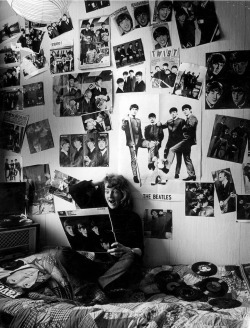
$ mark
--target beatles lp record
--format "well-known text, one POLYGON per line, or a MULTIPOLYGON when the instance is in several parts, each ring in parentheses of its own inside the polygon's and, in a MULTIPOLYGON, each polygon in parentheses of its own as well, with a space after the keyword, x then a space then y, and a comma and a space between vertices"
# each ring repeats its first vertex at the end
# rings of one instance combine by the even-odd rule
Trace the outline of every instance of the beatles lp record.
POLYGON ((205 262, 196 262, 198 263, 194 263, 191 268, 194 272, 201 276, 211 276, 217 273, 217 267, 213 263, 205 262))
POLYGON ((208 303, 213 306, 222 309, 228 309, 233 308, 240 307, 242 303, 239 301, 234 299, 220 298, 216 298, 214 299, 210 299, 208 303))
POLYGON ((211 278, 206 278, 204 279, 196 285, 200 290, 204 292, 208 297, 221 297, 225 295, 228 291, 228 286, 226 282, 218 278, 213 277, 211 278))

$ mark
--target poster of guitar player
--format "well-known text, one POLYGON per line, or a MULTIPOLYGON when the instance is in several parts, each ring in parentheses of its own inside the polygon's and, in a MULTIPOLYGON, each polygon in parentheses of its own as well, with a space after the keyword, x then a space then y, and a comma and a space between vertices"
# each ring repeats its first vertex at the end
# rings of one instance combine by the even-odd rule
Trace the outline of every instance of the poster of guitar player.
POLYGON ((112 112, 112 70, 104 70, 102 71, 89 72, 70 74, 65 74, 58 76, 54 76, 53 81, 53 112, 56 117, 66 116, 79 116, 96 112, 107 111, 112 112))
POLYGON ((220 209, 222 214, 228 213, 236 211, 236 193, 233 179, 230 168, 226 168, 226 169, 217 170, 212 172, 212 176, 215 183, 215 188, 217 193, 220 209))
POLYGON ((178 186, 175 181, 179 180, 194 181, 200 177, 201 139, 201 131, 200 120, 201 114, 199 102, 189 99, 188 103, 185 98, 171 95, 153 95, 147 96, 130 94, 129 103, 124 101, 123 96, 119 97, 118 107, 120 110, 120 139, 119 137, 120 145, 119 149, 120 153, 119 170, 123 172, 127 179, 132 180, 136 187, 143 187, 143 191, 150 190, 173 191, 178 193, 178 186))

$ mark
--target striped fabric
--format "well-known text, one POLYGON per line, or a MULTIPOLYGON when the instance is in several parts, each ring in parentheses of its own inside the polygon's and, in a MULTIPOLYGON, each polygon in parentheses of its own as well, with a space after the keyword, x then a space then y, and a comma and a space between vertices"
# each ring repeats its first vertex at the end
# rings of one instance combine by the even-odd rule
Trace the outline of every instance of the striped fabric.
POLYGON ((7 0, 9 4, 17 14, 32 22, 41 23, 47 24, 59 20, 63 14, 67 12, 71 0, 7 0))

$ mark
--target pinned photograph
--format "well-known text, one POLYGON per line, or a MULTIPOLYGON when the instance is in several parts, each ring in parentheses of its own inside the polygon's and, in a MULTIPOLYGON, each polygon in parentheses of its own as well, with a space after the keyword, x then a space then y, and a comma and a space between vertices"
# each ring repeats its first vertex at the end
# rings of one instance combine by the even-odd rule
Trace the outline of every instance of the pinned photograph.
POLYGON ((180 63, 179 49, 171 48, 173 49, 162 49, 151 51, 150 67, 151 69, 150 73, 151 75, 151 88, 165 89, 161 92, 168 93, 172 93, 180 63))
POLYGON ((112 13, 111 17, 113 18, 119 30, 121 36, 122 36, 132 31, 133 30, 135 25, 131 15, 127 8, 127 6, 125 6, 112 13))
POLYGON ((0 98, 1 110, 3 111, 22 110, 23 110, 23 88, 21 87, 13 87, 5 90, 0 90, 0 98))
POLYGON ((50 127, 49 121, 50 120, 47 119, 40 121, 28 125, 26 131, 27 138, 30 151, 31 155, 32 154, 49 149, 54 147, 54 144, 52 134, 50 127))
POLYGON ((104 71, 87 72, 74 74, 66 74, 54 77, 53 80, 53 111, 56 117, 65 116, 79 116, 84 114, 88 114, 100 111, 112 111, 112 70, 106 70, 104 71))
POLYGON ((101 0, 84 0, 85 4, 86 13, 87 13, 100 9, 110 6, 110 1, 108 0, 103 1, 101 0))
POLYGON ((206 80, 206 100, 205 109, 235 109, 250 108, 250 99, 249 95, 250 87, 250 65, 249 61, 250 51, 229 51, 225 52, 206 53, 206 60, 207 71, 206 80))
POLYGON ((234 183, 231 172, 230 168, 225 168, 227 169, 224 169, 212 172, 212 176, 214 181, 220 208, 222 214, 228 213, 236 211, 236 193, 234 183))
POLYGON ((65 233, 69 242, 71 247, 76 250, 86 251, 90 252, 99 253, 107 253, 107 251, 116 240, 113 230, 111 219, 108 208, 93 208, 89 209, 82 209, 67 211, 59 211, 58 214, 65 233))
POLYGON ((9 17, 6 19, 1 21, 0 26, 0 43, 4 43, 16 37, 17 37, 20 32, 20 26, 17 15, 9 17))
POLYGON ((117 89, 116 87, 116 93, 140 92, 145 92, 146 90, 146 78, 145 69, 141 70, 140 69, 136 70, 131 69, 122 71, 117 79, 116 82, 117 89))
POLYGON ((65 41, 61 41, 55 42, 51 44, 50 53, 50 70, 51 74, 58 74, 68 72, 70 72, 74 70, 74 49, 73 40, 63 40, 65 41))
POLYGON ((49 164, 39 165, 27 166, 23 167, 23 181, 26 182, 26 189, 27 193, 26 202, 26 206, 28 214, 38 215, 51 213, 55 211, 54 200, 53 196, 49 191, 51 178, 49 164))
POLYGON ((60 21, 52 22, 51 24, 47 25, 47 29, 48 35, 50 38, 51 39, 53 39, 63 34, 72 30, 73 28, 72 20, 69 14, 70 13, 64 13, 62 17, 58 20, 60 21))
POLYGON ((172 226, 172 210, 154 209, 145 209, 144 218, 144 237, 146 238, 167 239, 172 239, 172 235, 173 231, 172 226))
POLYGON ((20 49, 17 44, 10 42, 9 43, 2 45, 0 49, 0 65, 2 66, 9 67, 17 65, 19 65, 21 60, 20 49))
POLYGON ((173 94, 180 96, 196 99, 199 99, 201 94, 202 89, 205 82, 206 71, 206 67, 197 65, 196 64, 186 63, 181 63, 178 71, 173 91, 173 94))
POLYGON ((69 188, 73 185, 77 184, 80 181, 64 173, 57 170, 54 171, 54 175, 50 181, 50 185, 49 192, 55 196, 56 196, 69 202, 73 202, 72 196, 69 193, 69 188))
POLYGON ((141 39, 137 39, 126 43, 115 46, 113 48, 115 59, 116 64, 116 68, 122 67, 125 66, 133 65, 141 63, 145 61, 145 56, 142 41, 141 39))
POLYGON ((109 137, 108 133, 91 133, 93 134, 88 133, 87 135, 84 135, 84 166, 89 167, 108 167, 109 165, 109 137))
POLYGON ((80 62, 79 69, 83 69, 96 68, 101 67, 110 66, 110 24, 108 16, 102 16, 102 17, 80 20, 80 62))
POLYGON ((236 221, 241 222, 245 222, 250 223, 250 195, 237 195, 237 217, 236 221))
POLYGON ((16 112, 10 111, 6 112, 5 112, 0 122, 0 148, 3 149, 12 151, 16 153, 20 153, 21 152, 24 136, 27 123, 28 123, 29 115, 21 114, 15 111, 16 112))
POLYGON ((197 216, 210 217, 214 217, 214 183, 199 183, 194 182, 190 183, 186 183, 185 192, 185 216, 197 216))
POLYGON ((84 114, 81 116, 84 128, 87 133, 103 132, 112 130, 111 129, 111 119, 108 111, 101 111, 97 112, 89 114, 84 114))
POLYGON ((33 53, 29 54, 22 58, 21 66, 21 70, 23 74, 25 80, 26 80, 36 75, 40 74, 44 72, 48 69, 48 64, 45 56, 44 55, 43 49, 42 48, 39 54, 35 53, 33 53))
POLYGON ((155 23, 159 23, 170 22, 172 19, 172 13, 173 5, 172 1, 162 0, 155 0, 154 5, 153 17, 152 21, 153 25, 155 23))
POLYGON ((150 25, 150 19, 151 21, 150 14, 150 10, 149 1, 138 1, 140 2, 131 3, 131 4, 133 11, 135 23, 135 29, 145 27, 150 25))
POLYGON ((4 68, 0 68, 0 88, 14 87, 20 85, 20 67, 18 66, 13 66, 15 67, 4 68))
POLYGON ((246 148, 249 133, 250 125, 250 120, 241 119, 241 118, 225 116, 221 115, 216 115, 215 118, 212 134, 210 142, 207 156, 210 157, 233 162, 238 163, 243 163, 244 156, 246 148))
POLYGON ((217 17, 213 0, 210 0, 205 2, 201 1, 175 1, 173 2, 178 33, 179 35, 180 43, 182 48, 188 48, 212 42, 219 40, 221 36, 217 17))
POLYGON ((38 82, 34 83, 26 85, 23 86, 23 100, 24 108, 37 106, 44 105, 44 91, 43 82, 38 82))
POLYGON ((248 194, 250 194, 250 163, 243 163, 242 165, 243 173, 243 177, 245 189, 245 193, 248 194))
POLYGON ((41 29, 37 28, 34 27, 32 22, 25 20, 25 27, 21 28, 21 34, 17 41, 18 44, 20 44, 22 49, 25 50, 29 50, 36 53, 40 53, 41 47, 45 32, 41 29))
POLYGON ((13 155, 5 155, 3 159, 3 163, 4 167, 3 172, 1 172, 1 181, 4 182, 21 182, 22 180, 22 157, 19 155, 11 156, 13 155))
POLYGON ((153 43, 153 49, 156 50, 164 48, 169 47, 172 45, 170 34, 169 27, 168 23, 165 23, 161 24, 153 25, 151 29, 152 33, 153 43))

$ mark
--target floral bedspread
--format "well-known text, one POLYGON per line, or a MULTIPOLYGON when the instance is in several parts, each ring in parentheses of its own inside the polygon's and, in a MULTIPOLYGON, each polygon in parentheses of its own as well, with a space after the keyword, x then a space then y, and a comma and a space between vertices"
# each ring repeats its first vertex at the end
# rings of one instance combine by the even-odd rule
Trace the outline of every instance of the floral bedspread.
MULTIPOLYGON (((137 300, 135 295, 130 295, 133 302, 121 303, 112 303, 104 305, 84 306, 79 303, 72 301, 62 301, 41 295, 41 299, 21 298, 16 299, 4 298, 0 298, 0 317, 6 315, 14 319, 7 325, 12 328, 75 328, 79 327, 98 328, 139 328, 143 327, 154 328, 207 328, 211 327, 230 328, 245 328, 250 327, 250 295, 244 282, 236 273, 232 267, 218 267, 218 273, 213 277, 218 277, 227 282, 229 288, 226 296, 238 300, 242 303, 240 307, 229 309, 223 309, 215 308, 206 301, 201 300, 190 302, 184 301, 171 295, 167 295, 162 293, 146 294, 150 289, 157 291, 157 287, 153 285, 153 281, 152 277, 157 270, 152 270, 148 272, 141 284, 141 292, 144 296, 144 300, 141 295, 137 300)), ((189 266, 174 266, 173 271, 178 273, 186 283, 192 285, 203 278, 194 274, 189 266)))

